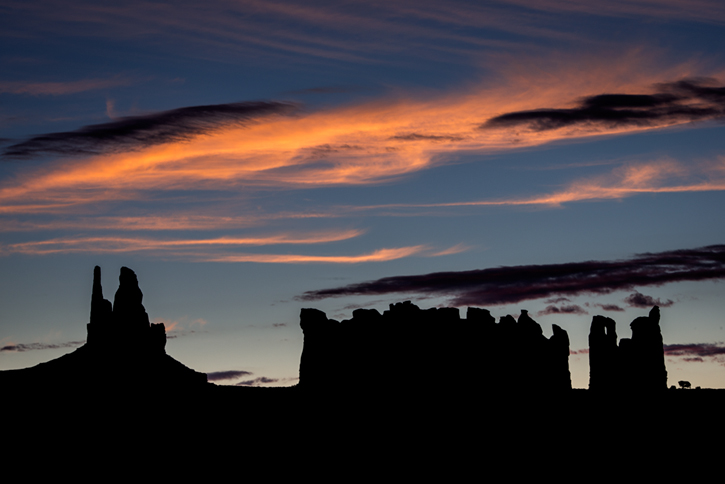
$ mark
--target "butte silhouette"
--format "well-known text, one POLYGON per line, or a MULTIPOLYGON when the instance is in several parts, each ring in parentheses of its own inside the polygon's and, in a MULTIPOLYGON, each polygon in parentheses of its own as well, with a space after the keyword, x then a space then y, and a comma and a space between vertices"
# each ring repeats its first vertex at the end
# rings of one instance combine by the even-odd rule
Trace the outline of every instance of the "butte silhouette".
POLYGON ((151 324, 142 302, 143 297, 135 272, 122 266, 113 305, 103 297, 100 266, 94 268, 90 320, 87 326, 87 339, 85 344, 74 351, 58 358, 29 368, 0 372, 0 384, 38 390, 41 386, 45 389, 68 390, 78 391, 97 388, 160 389, 202 388, 208 385, 206 374, 194 371, 165 353, 166 335, 163 323, 151 324))
MULTIPOLYGON (((485 388, 506 391, 560 392, 572 389, 569 367, 569 339, 566 331, 554 323, 552 336, 546 339, 540 325, 523 309, 517 321, 512 315, 501 317, 498 324, 487 309, 468 307, 466 319, 461 319, 457 308, 432 308, 423 310, 408 301, 391 305, 382 315, 376 309, 356 309, 351 320, 338 321, 327 318, 324 312, 309 308, 301 309, 300 324, 305 336, 300 365, 299 387, 314 390, 347 390, 371 386, 364 383, 374 381, 374 387, 394 391, 412 391, 430 386, 433 381, 452 389, 485 388)), ((665 367, 663 341, 659 324, 659 309, 656 305, 647 317, 636 318, 631 324, 633 335, 631 339, 622 339, 618 346, 614 320, 594 315, 590 335, 590 388, 599 393, 625 392, 649 392, 667 389, 667 373, 665 367)))

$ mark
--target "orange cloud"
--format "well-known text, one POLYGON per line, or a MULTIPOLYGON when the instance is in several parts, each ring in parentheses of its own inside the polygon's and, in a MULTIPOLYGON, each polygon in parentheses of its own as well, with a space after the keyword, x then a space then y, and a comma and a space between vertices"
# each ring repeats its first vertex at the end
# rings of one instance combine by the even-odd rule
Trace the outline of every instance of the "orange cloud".
POLYGON ((713 191, 725 191, 725 157, 721 157, 715 162, 696 165, 686 165, 670 160, 664 160, 618 167, 609 174, 574 181, 562 190, 547 194, 521 198, 426 204, 392 204, 357 207, 356 210, 370 210, 400 208, 420 208, 482 206, 558 206, 564 203, 593 200, 620 199, 642 193, 667 193, 713 191))
POLYGON ((174 338, 190 335, 202 331, 204 327, 208 322, 201 318, 191 321, 185 316, 177 320, 171 320, 166 318, 156 317, 151 320, 152 323, 157 324, 161 323, 164 325, 166 333, 174 333, 167 337, 174 338))
MULTIPOLYGON (((603 92, 642 93, 654 82, 663 80, 660 73, 631 75, 639 56, 631 54, 616 65, 571 65, 553 62, 548 66, 527 65, 526 77, 518 72, 519 67, 507 68, 507 78, 500 85, 471 87, 465 94, 445 94, 426 98, 404 97, 335 108, 294 116, 279 116, 243 127, 231 127, 186 141, 154 146, 127 153, 119 153, 59 162, 49 167, 28 170, 0 188, 1 213, 72 213, 85 206, 96 206, 100 203, 144 199, 149 193, 219 191, 234 193, 242 187, 315 187, 380 183, 449 162, 464 153, 490 153, 538 145, 556 140, 623 133, 659 127, 576 127, 547 131, 518 131, 507 129, 478 129, 481 123, 502 113, 565 105, 576 101, 573 97, 599 94, 603 92)), ((680 67, 679 74, 691 73, 684 67, 680 67)))
POLYGON ((10 244, 0 248, 0 255, 19 253, 35 255, 45 255, 57 253, 95 253, 151 252, 157 256, 201 262, 246 262, 269 263, 325 263, 348 264, 388 261, 416 255, 434 257, 459 253, 469 249, 459 244, 451 248, 435 252, 423 245, 394 248, 385 248, 361 255, 341 256, 290 254, 266 254, 229 252, 229 249, 241 246, 257 246, 287 244, 314 244, 346 240, 362 235, 362 230, 349 230, 345 231, 332 231, 301 235, 285 234, 263 237, 222 237, 211 239, 192 239, 162 240, 143 238, 109 237, 59 238, 54 239, 10 244), (211 253, 208 248, 218 249, 211 253))
POLYGON ((207 262, 247 262, 270 263, 327 263, 350 264, 369 262, 378 262, 398 259, 421 253, 428 247, 420 245, 419 246, 385 249, 380 249, 371 253, 353 256, 326 256, 292 255, 254 254, 239 254, 220 256, 211 256, 200 259, 207 262))

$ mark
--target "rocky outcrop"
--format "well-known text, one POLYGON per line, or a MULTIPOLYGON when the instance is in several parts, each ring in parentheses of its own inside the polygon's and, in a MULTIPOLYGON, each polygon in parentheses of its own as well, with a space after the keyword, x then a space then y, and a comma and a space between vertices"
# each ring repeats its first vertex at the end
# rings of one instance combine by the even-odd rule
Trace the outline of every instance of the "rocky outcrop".
POLYGON ((647 317, 637 317, 630 325, 632 332, 632 338, 623 338, 617 345, 616 322, 610 318, 594 315, 589 333, 590 390, 606 392, 619 391, 658 391, 667 389, 667 374, 665 366, 663 340, 659 323, 660 319, 659 307, 654 306, 647 317))
POLYGON ((151 324, 142 302, 143 297, 135 272, 122 266, 113 305, 103 297, 100 267, 94 268, 91 302, 90 321, 87 325, 88 336, 85 344, 73 352, 56 359, 26 369, 1 372, 0 382, 37 388, 41 386, 76 390, 106 388, 145 389, 164 388, 201 388, 207 386, 206 374, 194 371, 171 357, 165 351, 166 335, 163 323, 151 324))
POLYGON ((488 310, 468 307, 466 319, 461 319, 458 308, 438 308, 422 309, 407 301, 393 304, 382 314, 373 309, 356 309, 351 319, 340 322, 328 318, 323 311, 305 308, 301 310, 300 324, 304 334, 304 342, 300 366, 300 387, 323 389, 383 388, 400 390, 433 388, 479 389, 483 386, 496 390, 571 390, 571 381, 568 363, 569 341, 566 331, 555 325, 553 337, 546 339, 540 326, 524 310, 518 320, 510 316, 503 316, 498 324, 488 310))

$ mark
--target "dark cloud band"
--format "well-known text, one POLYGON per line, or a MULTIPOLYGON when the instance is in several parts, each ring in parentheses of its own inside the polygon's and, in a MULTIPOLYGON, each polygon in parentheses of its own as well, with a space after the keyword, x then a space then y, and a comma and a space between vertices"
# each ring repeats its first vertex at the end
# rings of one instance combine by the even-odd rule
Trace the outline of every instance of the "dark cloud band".
POLYGON ((224 128, 242 125, 255 119, 274 114, 287 114, 297 109, 297 104, 277 102, 249 102, 187 107, 141 116, 125 117, 112 122, 87 126, 74 131, 41 135, 7 147, 1 155, 7 158, 29 158, 41 155, 66 156, 89 155, 119 151, 132 150, 164 143, 183 141, 224 128))
POLYGON ((0 347, 0 352, 22 352, 39 350, 52 349, 71 348, 83 345, 86 341, 74 341, 70 342, 67 342, 55 344, 38 343, 20 344, 11 344, 0 347))
POLYGON ((664 345, 664 352, 667 356, 688 357, 692 358, 693 357, 699 358, 706 357, 720 357, 725 356, 725 345, 722 343, 694 343, 690 344, 678 344, 664 345))
POLYGON ((635 291, 635 292, 626 297, 624 300, 629 306, 633 307, 644 308, 648 308, 653 306, 666 307, 672 306, 675 303, 671 300, 662 301, 658 298, 654 298, 650 296, 645 295, 635 291))
POLYGON ((278 379, 270 378, 262 376, 252 380, 248 380, 236 383, 235 386, 258 386, 269 383, 273 383, 278 382, 278 379))
POLYGON ((569 314, 584 315, 589 314, 585 309, 577 305, 567 305, 559 306, 549 305, 543 310, 536 313, 537 316, 551 315, 554 314, 569 314))
POLYGON ((542 109, 507 113, 490 119, 479 127, 483 129, 495 128, 526 127, 535 131, 542 131, 578 125, 595 125, 611 128, 631 126, 651 126, 725 117, 725 87, 717 85, 714 79, 701 78, 699 79, 686 79, 672 83, 657 84, 655 88, 657 92, 650 94, 604 94, 587 97, 579 101, 578 106, 568 109, 542 109))
POLYGON ((230 370, 226 371, 222 371, 214 372, 207 373, 207 381, 216 381, 229 380, 243 377, 252 375, 252 373, 247 371, 241 371, 230 370))
POLYGON ((408 276, 397 276, 334 288, 306 292, 297 299, 309 301, 332 297, 360 295, 367 296, 400 293, 450 297, 451 306, 501 305, 534 299, 585 294, 607 294, 617 290, 630 290, 642 286, 657 286, 678 281, 697 281, 725 279, 725 245, 714 245, 702 248, 640 254, 626 260, 606 261, 590 261, 574 263, 501 267, 487 269, 457 272, 445 272, 408 276))

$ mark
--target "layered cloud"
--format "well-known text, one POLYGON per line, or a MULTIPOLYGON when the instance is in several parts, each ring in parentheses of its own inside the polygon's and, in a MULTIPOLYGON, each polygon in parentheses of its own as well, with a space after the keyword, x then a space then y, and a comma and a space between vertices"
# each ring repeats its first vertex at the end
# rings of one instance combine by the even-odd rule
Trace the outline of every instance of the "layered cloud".
MULTIPOLYGON (((583 85, 525 87, 525 96, 516 91, 526 84, 523 80, 507 85, 471 89, 469 93, 444 95, 423 99, 388 99, 288 116, 270 116, 274 114, 291 114, 297 106, 285 102, 243 103, 190 107, 90 126, 75 131, 38 136, 4 149, 5 157, 96 155, 60 160, 51 166, 34 167, 19 171, 16 178, 0 187, 0 203, 3 213, 67 213, 104 203, 122 203, 173 194, 236 193, 242 187, 268 188, 273 187, 313 188, 344 185, 368 185, 389 181, 456 160, 459 155, 475 152, 485 154, 578 137, 629 132, 691 121, 692 117, 650 119, 646 126, 630 123, 602 126, 578 126, 574 129, 529 130, 525 133, 510 129, 477 129, 483 119, 502 119, 494 112, 519 112, 522 106, 563 103, 573 90, 580 88, 590 91, 592 82, 603 90, 636 89, 613 79, 596 79, 600 73, 595 70, 577 82, 583 85)), ((454 202, 443 206, 558 204, 574 200, 618 198, 641 192, 723 190, 722 170, 716 167, 710 180, 666 184, 667 178, 681 178, 683 168, 671 160, 659 160, 644 164, 629 165, 610 175, 579 181, 564 191, 521 199, 454 202)), ((685 79, 674 85, 711 107, 691 107, 710 113, 721 101, 723 87, 685 79)), ((668 103, 654 95, 600 94, 587 97, 592 105, 668 103)))
POLYGON ((548 297, 588 294, 601 295, 620 290, 631 290, 637 287, 654 286, 683 281, 725 280, 725 245, 716 245, 694 249, 687 249, 637 255, 629 259, 612 261, 589 261, 574 263, 544 265, 514 266, 459 272, 446 272, 409 276, 396 276, 334 288, 311 291, 302 294, 298 299, 307 301, 342 296, 365 296, 401 293, 431 296, 448 297, 451 306, 500 305, 548 297))
POLYGON ((583 95, 582 107, 617 111, 635 105, 672 111, 673 106, 702 104, 701 113, 721 103, 723 86, 686 76, 676 83, 656 84, 666 72, 631 74, 636 59, 624 59, 616 69, 586 69, 565 85, 559 75, 537 76, 538 84, 511 71, 505 81, 434 95, 399 95, 309 111, 287 102, 239 103, 189 107, 121 119, 72 131, 34 137, 4 149, 5 158, 56 157, 52 162, 11 165, 14 172, 0 183, 0 215, 4 218, 0 231, 68 230, 75 234, 2 244, 2 253, 141 252, 151 255, 200 261, 284 263, 352 263, 393 260, 414 255, 441 256, 468 250, 463 244, 437 251, 418 243, 316 254, 239 252, 243 246, 297 243, 317 244, 347 240, 346 230, 337 230, 334 238, 258 242, 265 237, 229 235, 228 229, 252 228, 279 219, 353 217, 362 211, 390 212, 396 208, 412 208, 490 206, 555 206, 575 201, 619 199, 641 193, 725 190, 725 159, 690 164, 667 159, 627 163, 608 173, 572 181, 555 191, 503 199, 361 206, 328 204, 315 211, 291 210, 265 196, 275 190, 377 185, 397 181, 421 171, 457 162, 460 156, 473 153, 485 155, 562 140, 656 128, 693 121, 693 117, 651 119, 646 123, 584 124, 557 129, 518 130, 503 126, 480 130, 481 124, 509 113, 529 112, 567 103, 575 91, 583 95), (126 236, 125 231, 226 230, 225 237, 126 236))

